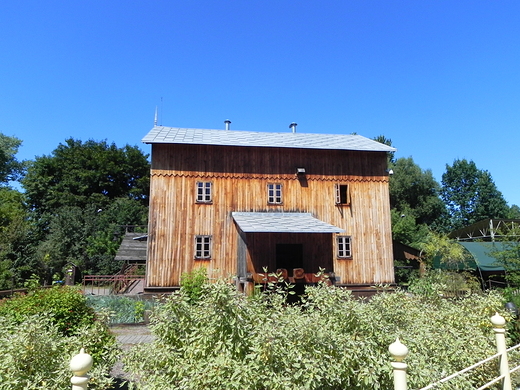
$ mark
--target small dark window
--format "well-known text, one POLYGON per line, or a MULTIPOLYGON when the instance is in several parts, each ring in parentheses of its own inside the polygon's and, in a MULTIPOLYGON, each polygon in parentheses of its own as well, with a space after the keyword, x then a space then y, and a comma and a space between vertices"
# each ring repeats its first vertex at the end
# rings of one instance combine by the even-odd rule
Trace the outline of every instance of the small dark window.
POLYGON ((210 182, 197 182, 196 185, 196 201, 199 203, 211 203, 212 201, 212 183, 210 182))
POLYGON ((209 235, 199 235, 195 236, 195 258, 198 259, 207 259, 211 258, 211 236, 209 235))
POLYGON ((336 204, 348 204, 350 203, 349 190, 349 186, 345 184, 337 184, 335 185, 336 199, 336 204))
POLYGON ((349 236, 337 236, 337 257, 340 258, 352 258, 351 243, 351 237, 349 236))
POLYGON ((271 204, 282 204, 282 184, 268 184, 268 203, 271 204))

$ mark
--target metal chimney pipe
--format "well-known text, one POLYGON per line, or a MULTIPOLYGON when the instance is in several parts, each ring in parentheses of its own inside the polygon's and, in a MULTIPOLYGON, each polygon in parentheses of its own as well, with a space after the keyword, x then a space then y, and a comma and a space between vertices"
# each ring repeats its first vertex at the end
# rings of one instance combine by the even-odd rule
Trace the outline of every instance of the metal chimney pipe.
POLYGON ((293 133, 296 133, 296 129, 297 123, 293 122, 292 122, 289 127, 290 128, 291 128, 293 133))
POLYGON ((227 119, 224 121, 225 125, 225 130, 230 130, 230 126, 231 122, 229 119, 227 119))

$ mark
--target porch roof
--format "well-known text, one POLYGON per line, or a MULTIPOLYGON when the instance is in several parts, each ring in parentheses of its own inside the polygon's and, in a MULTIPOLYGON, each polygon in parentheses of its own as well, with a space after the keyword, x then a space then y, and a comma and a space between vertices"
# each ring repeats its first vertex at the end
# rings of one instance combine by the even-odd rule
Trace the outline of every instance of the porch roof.
POLYGON ((345 230, 315 218, 309 213, 285 212, 232 212, 232 216, 239 227, 244 233, 343 233, 345 230))

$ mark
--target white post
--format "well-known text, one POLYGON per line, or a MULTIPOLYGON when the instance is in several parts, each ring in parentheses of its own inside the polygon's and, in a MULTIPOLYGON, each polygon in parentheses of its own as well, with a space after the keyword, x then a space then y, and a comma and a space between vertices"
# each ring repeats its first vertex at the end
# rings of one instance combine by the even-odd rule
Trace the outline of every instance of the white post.
POLYGON ((505 337, 505 328, 506 320, 497 313, 491 317, 491 321, 494 327, 493 329, 495 333, 496 338, 496 342, 497 352, 501 354, 500 361, 500 375, 504 377, 502 381, 502 390, 512 390, 510 375, 510 371, 508 362, 506 342, 505 337))
POLYGON ((394 359, 394 361, 390 363, 393 369, 394 379, 394 390, 407 390, 407 381, 406 374, 407 364, 403 362, 404 358, 408 355, 408 348, 400 342, 399 338, 397 338, 396 341, 389 346, 389 351, 394 359))
POLYGON ((87 390, 89 378, 89 376, 85 374, 92 368, 93 363, 93 359, 89 354, 85 353, 83 348, 81 348, 80 353, 72 358, 70 362, 70 370, 75 374, 71 379, 72 386, 72 390, 87 390))

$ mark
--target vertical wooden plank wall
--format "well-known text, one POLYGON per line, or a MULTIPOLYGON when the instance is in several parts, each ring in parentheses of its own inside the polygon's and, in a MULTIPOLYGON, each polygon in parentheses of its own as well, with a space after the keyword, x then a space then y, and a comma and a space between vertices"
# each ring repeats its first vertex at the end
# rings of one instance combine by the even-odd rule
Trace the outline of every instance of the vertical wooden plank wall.
MULTIPOLYGON (((261 211, 310 212, 318 219, 346 230, 346 234, 352 237, 353 259, 337 260, 334 235, 329 235, 333 246, 333 268, 344 284, 390 283, 394 282, 386 153, 277 148, 230 147, 153 144, 152 149, 152 169, 147 271, 147 287, 178 287, 181 274, 204 265, 211 273, 227 276, 237 273, 237 231, 231 215, 232 211, 261 211), (194 235, 213 235, 212 260, 194 260, 194 235), (196 181, 211 181, 213 185, 213 204, 196 204, 196 181), (283 205, 267 205, 267 183, 281 183, 283 187, 283 205), (347 206, 336 206, 335 201, 335 183, 349 184, 351 204, 347 206), (296 167, 306 168, 305 180, 297 180, 296 167)), ((322 245, 324 238, 320 233, 314 236, 317 245, 322 245)), ((260 268, 262 264, 249 264, 249 268, 260 268)), ((262 269, 248 269, 250 273, 262 269)))

